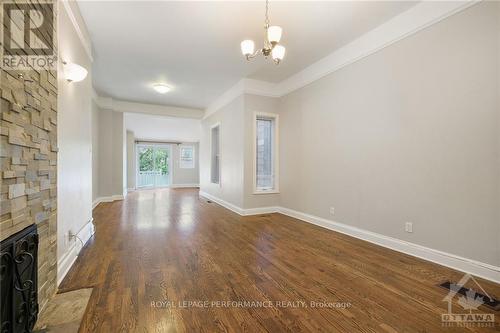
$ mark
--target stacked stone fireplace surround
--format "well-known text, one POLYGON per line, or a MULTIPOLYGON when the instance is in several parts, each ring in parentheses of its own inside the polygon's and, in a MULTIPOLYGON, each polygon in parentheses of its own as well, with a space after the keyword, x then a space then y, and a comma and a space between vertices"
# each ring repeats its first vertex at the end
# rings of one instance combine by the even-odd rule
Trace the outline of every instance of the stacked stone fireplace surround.
MULTIPOLYGON (((2 69, 0 80, 1 97, 0 102, 1 119, 0 130, 0 160, 1 166, 0 189, 0 240, 4 240, 36 223, 39 237, 38 252, 38 303, 41 310, 56 291, 57 283, 57 258, 56 247, 57 223, 56 219, 57 201, 57 71, 39 70, 8 71, 2 69)), ((54 42, 56 37, 55 26, 49 28, 54 29, 54 42)), ((29 5, 37 6, 36 2, 29 5)))

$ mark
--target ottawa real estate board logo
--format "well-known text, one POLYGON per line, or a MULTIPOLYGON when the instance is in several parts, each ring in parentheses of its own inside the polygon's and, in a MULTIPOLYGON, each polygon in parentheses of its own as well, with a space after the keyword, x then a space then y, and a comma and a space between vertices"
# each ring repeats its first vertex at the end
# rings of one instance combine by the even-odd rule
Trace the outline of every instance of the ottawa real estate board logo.
POLYGON ((493 300, 472 275, 466 274, 462 278, 458 283, 451 283, 449 287, 450 291, 442 300, 448 304, 448 312, 441 315, 442 327, 495 327, 495 315, 491 313, 485 313, 480 311, 479 307, 489 301, 493 300), (466 288, 465 284, 470 281, 474 286, 475 290, 471 288, 466 288), (453 307, 453 300, 455 299, 460 307, 453 307))
POLYGON ((57 70, 57 57, 55 47, 55 26, 54 3, 50 2, 27 2, 17 1, 15 2, 1 2, 1 20, 2 20, 0 37, 2 45, 1 64, 1 68, 5 70, 57 70))

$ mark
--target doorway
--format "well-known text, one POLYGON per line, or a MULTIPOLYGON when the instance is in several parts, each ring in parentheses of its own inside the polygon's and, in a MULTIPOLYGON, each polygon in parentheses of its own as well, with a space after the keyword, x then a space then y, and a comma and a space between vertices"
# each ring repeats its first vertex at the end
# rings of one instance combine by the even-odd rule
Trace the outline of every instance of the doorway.
POLYGON ((137 181, 137 188, 145 188, 168 187, 172 182, 172 169, 171 162, 172 150, 170 145, 150 144, 137 144, 136 148, 137 162, 137 173, 136 177, 137 181))

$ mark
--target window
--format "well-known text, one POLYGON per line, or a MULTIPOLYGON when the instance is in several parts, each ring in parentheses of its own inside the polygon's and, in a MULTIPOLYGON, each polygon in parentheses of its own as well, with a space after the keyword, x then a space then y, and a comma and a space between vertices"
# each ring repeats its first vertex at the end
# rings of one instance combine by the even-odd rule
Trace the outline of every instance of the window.
POLYGON ((182 168, 190 169, 195 168, 195 167, 194 146, 180 146, 180 160, 179 167, 182 168))
POLYGON ((211 129, 211 182, 216 184, 220 184, 220 125, 216 124, 211 129))
POLYGON ((254 177, 254 194, 271 193, 278 193, 278 119, 278 115, 263 113, 256 113, 254 120, 254 136, 255 140, 254 151, 254 164, 255 168, 254 177))

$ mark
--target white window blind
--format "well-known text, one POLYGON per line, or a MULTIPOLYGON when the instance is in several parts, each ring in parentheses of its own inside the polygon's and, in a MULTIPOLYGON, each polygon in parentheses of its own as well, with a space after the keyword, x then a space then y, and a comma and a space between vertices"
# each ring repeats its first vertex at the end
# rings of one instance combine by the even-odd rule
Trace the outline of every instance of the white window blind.
POLYGON ((256 182, 255 186, 257 191, 266 191, 275 189, 275 129, 276 123, 275 118, 267 117, 258 115, 256 118, 256 145, 255 149, 256 175, 256 182))

